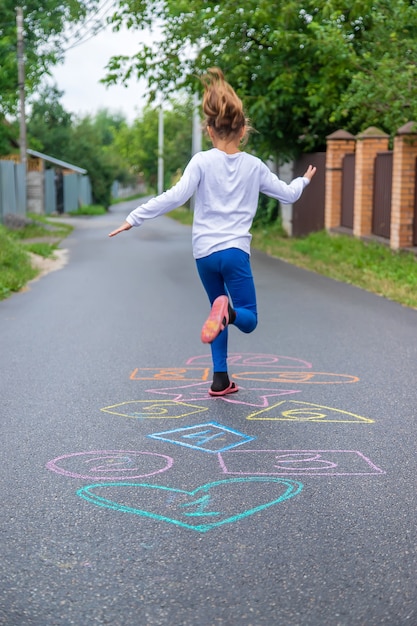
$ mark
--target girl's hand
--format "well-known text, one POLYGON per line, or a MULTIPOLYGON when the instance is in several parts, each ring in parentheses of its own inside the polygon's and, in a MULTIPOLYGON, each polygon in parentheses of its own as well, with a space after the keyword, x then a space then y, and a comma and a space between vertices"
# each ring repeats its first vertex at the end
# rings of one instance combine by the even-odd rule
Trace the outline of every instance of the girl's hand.
POLYGON ((126 231, 132 228, 132 227, 126 220, 120 227, 110 233, 109 232, 109 237, 112 237, 120 233, 121 232, 126 231))
POLYGON ((307 170, 304 175, 304 177, 307 177, 311 182, 312 177, 315 175, 316 171, 317 168, 310 165, 309 166, 307 170))

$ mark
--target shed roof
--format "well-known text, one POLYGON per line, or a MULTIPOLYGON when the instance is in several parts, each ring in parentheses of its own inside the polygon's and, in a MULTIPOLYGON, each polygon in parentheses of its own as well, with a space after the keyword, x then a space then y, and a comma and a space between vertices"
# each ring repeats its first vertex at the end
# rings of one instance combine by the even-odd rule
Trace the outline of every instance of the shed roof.
POLYGON ((72 170, 75 172, 82 174, 86 174, 87 170, 79 167, 58 159, 31 149, 27 149, 27 153, 32 156, 41 159, 58 166, 63 168, 72 170))

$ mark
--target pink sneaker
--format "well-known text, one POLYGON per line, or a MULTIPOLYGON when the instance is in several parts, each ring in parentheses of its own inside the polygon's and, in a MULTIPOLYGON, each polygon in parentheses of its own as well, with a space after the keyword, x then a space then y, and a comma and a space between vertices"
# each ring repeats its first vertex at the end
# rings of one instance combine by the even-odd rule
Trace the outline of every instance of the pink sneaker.
POLYGON ((210 314, 202 327, 201 336, 201 341, 204 343, 211 343, 228 324, 229 320, 229 301, 227 296, 218 296, 213 303, 210 314))
POLYGON ((237 392, 239 390, 237 386, 234 382, 231 382, 225 389, 218 391, 214 391, 210 388, 208 392, 210 396, 222 396, 237 392))

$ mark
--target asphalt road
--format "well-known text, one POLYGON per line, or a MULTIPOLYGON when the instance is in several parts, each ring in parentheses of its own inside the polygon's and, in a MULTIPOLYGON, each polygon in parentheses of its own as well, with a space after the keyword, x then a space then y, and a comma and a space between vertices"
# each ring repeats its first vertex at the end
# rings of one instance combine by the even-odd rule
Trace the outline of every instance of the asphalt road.
POLYGON ((131 205, 124 204, 103 217, 75 219, 76 231, 62 243, 69 252, 69 264, 33 283, 28 290, 0 303, 0 409, 2 429, 1 585, 0 623, 15 626, 150 626, 157 625, 190 626, 417 626, 416 496, 417 312, 363 291, 296 268, 255 251, 252 258, 259 305, 259 326, 251 336, 230 328, 230 372, 241 391, 225 398, 209 398, 210 352, 198 337, 209 306, 192 258, 189 228, 164 217, 110 240, 106 234, 123 220, 131 205))

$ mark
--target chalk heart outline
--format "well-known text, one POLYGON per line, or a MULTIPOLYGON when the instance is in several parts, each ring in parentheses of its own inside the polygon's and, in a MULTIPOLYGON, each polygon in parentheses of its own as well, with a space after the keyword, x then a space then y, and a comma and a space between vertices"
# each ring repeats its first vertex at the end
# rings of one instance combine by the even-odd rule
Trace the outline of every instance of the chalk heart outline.
POLYGON ((279 478, 255 477, 234 478, 218 481, 202 485, 191 491, 151 484, 118 482, 112 483, 102 483, 85 486, 77 491, 77 495, 91 503, 101 507, 133 514, 158 520, 203 533, 225 524, 232 523, 290 499, 300 493, 304 485, 298 481, 279 478), (111 489, 113 493, 128 488, 136 490, 135 497, 147 496, 157 500, 148 509, 140 508, 111 499, 95 493, 96 490, 104 491, 111 489), (234 511, 222 510, 221 504, 225 501, 227 508, 232 508, 230 503, 237 486, 239 488, 235 494, 235 498, 240 494, 234 511), (260 494, 252 489, 257 483, 265 483, 268 488, 268 495, 260 494), (203 517, 216 517, 215 521, 198 523, 203 517), (176 515, 168 515, 163 511, 168 508, 175 510, 176 515), (242 485, 251 487, 244 492, 245 499, 241 497, 242 485), (242 505, 250 499, 253 503, 244 509, 242 505), (189 523, 193 518, 197 523, 189 523), (175 504, 176 499, 181 502, 175 504), (272 490, 274 495, 269 495, 272 490))

